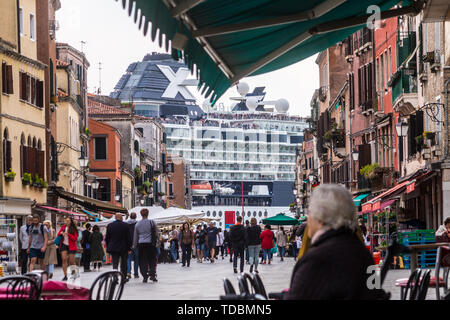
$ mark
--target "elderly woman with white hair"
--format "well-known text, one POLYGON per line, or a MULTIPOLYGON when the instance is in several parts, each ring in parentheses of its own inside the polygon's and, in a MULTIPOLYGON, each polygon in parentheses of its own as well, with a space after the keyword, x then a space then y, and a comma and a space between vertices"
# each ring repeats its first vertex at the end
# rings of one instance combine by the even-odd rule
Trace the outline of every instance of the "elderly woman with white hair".
POLYGON ((355 299, 379 299, 383 297, 383 290, 370 290, 367 285, 367 280, 370 275, 367 271, 368 267, 374 264, 373 258, 363 244, 357 234, 358 225, 356 211, 350 193, 343 187, 333 184, 324 184, 314 190, 310 202, 308 220, 308 235, 311 239, 311 246, 298 262, 294 268, 289 292, 285 295, 285 299, 307 300, 355 299))

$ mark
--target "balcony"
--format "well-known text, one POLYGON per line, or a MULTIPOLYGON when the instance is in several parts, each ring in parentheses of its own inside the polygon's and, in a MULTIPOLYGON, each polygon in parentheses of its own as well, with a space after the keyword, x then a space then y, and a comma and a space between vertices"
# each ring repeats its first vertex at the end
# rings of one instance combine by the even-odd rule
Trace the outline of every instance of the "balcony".
POLYGON ((399 32, 397 38, 397 60, 401 66, 393 75, 388 84, 388 85, 392 87, 392 95, 394 110, 404 116, 406 116, 415 110, 415 106, 418 105, 417 84, 417 69, 416 59, 412 58, 408 63, 404 63, 416 48, 416 32, 399 32))

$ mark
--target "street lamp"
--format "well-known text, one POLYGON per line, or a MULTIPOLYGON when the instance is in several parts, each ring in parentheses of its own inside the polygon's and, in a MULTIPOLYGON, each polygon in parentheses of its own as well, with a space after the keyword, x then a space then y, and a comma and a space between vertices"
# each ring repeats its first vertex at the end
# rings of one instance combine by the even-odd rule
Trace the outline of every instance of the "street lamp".
MULTIPOLYGON (((400 121, 396 124, 395 128, 396 127, 397 134, 399 138, 405 139, 408 133, 409 127, 407 123, 402 121, 400 121)), ((406 157, 405 146, 404 140, 402 140, 403 144, 403 157, 402 162, 405 163, 406 161, 405 162, 406 157)), ((404 174, 406 174, 406 166, 404 166, 404 174)), ((400 167, 400 163, 399 164, 399 169, 400 167)), ((399 161, 400 162, 400 158, 399 161)))
POLYGON ((141 198, 140 203, 142 206, 145 204, 145 200, 143 199, 142 200, 141 198))
POLYGON ((83 154, 79 159, 80 167, 84 169, 88 167, 89 161, 89 159, 84 157, 83 154))
POLYGON ((99 180, 96 180, 91 184, 93 189, 96 190, 99 188, 99 184, 101 184, 97 181, 99 180))
POLYGON ((355 148, 352 153, 353 162, 354 160, 355 162, 359 160, 359 153, 355 148))
POLYGON ((407 136, 409 128, 407 123, 402 121, 398 122, 395 127, 397 128, 396 129, 398 137, 402 137, 402 138, 407 136))

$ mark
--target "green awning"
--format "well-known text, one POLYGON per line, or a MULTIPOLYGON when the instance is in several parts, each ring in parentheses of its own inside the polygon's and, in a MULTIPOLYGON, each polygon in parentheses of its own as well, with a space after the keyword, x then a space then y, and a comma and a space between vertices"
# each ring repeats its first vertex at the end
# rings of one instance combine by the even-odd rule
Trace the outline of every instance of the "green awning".
MULTIPOLYGON (((176 49, 172 47, 172 54, 175 59, 183 59, 191 71, 197 65, 197 76, 202 93, 214 102, 231 86, 244 77, 257 75, 273 71, 293 64, 327 48, 344 39, 365 25, 372 12, 367 13, 368 6, 375 5, 380 6, 382 19, 408 13, 417 13, 421 10, 418 5, 409 5, 417 0, 402 1, 403 8, 391 9, 401 1, 397 0, 312 0, 305 1, 291 0, 178 0, 174 1, 158 0, 129 0, 128 12, 146 35, 150 32, 152 41, 156 40, 157 33, 160 47, 169 48, 169 41, 180 43, 176 49)), ((122 0, 122 4, 125 9, 127 0, 122 0)))
POLYGON ((294 218, 287 216, 284 214, 281 213, 273 217, 262 220, 263 224, 274 225, 294 225, 298 224, 298 220, 294 218))
POLYGON ((366 193, 368 194, 363 194, 359 195, 355 198, 353 199, 355 206, 359 207, 361 205, 361 201, 370 195, 370 193, 366 193))

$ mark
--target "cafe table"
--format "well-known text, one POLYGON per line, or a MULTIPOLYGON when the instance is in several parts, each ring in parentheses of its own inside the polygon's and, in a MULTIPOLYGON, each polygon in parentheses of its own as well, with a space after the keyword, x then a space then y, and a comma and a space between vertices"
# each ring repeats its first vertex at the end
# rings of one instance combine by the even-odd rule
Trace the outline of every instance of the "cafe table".
MULTIPOLYGON (((407 246, 407 247, 410 251, 410 263, 410 267, 411 273, 415 271, 417 269, 418 261, 418 254, 421 252, 436 249, 439 247, 444 246, 449 246, 450 244, 448 243, 430 243, 428 244, 416 244, 407 246)), ((377 249, 382 251, 386 251, 387 247, 377 247, 377 249)))

